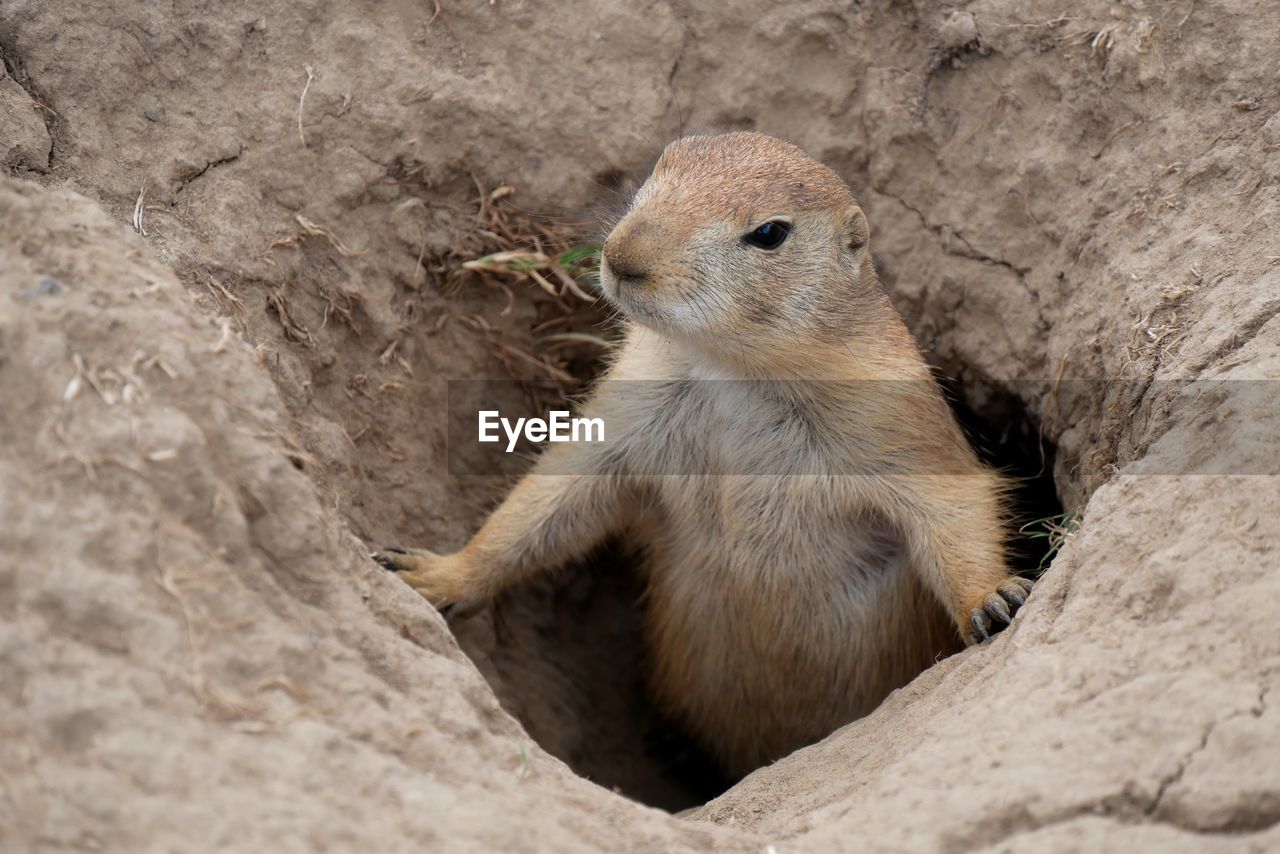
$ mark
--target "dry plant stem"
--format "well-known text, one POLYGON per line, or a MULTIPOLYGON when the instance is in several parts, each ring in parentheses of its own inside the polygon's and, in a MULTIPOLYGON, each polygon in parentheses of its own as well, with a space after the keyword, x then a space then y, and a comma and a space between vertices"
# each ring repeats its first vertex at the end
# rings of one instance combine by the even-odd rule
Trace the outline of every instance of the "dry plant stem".
POLYGON ((314 74, 311 65, 305 66, 306 80, 300 96, 297 117, 297 126, 299 138, 304 148, 308 147, 303 126, 304 108, 305 102, 310 86, 314 79, 314 74))
POLYGON ((144 237, 148 236, 143 222, 145 210, 146 181, 144 180, 143 184, 137 197, 134 208, 132 221, 135 231, 139 234, 144 237))

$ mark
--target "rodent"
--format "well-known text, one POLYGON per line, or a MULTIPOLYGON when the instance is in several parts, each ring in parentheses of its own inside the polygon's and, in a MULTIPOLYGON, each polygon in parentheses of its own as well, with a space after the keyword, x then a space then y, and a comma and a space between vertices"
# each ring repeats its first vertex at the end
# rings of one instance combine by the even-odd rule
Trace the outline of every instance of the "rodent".
POLYGON ((421 549, 387 549, 373 554, 436 606, 480 604, 519 579, 563 565, 615 534, 625 534, 645 551, 650 688, 658 702, 734 774, 743 774, 824 736, 875 708, 887 694, 963 643, 979 642, 1008 623, 1029 594, 1032 584, 1011 574, 1004 551, 1007 521, 1002 478, 979 461, 962 434, 917 347, 875 276, 865 215, 841 178, 788 143, 757 133, 683 137, 669 145, 602 247, 601 289, 629 320, 619 353, 581 411, 604 418, 613 434, 606 446, 559 445, 549 448, 462 550, 445 556, 421 549))

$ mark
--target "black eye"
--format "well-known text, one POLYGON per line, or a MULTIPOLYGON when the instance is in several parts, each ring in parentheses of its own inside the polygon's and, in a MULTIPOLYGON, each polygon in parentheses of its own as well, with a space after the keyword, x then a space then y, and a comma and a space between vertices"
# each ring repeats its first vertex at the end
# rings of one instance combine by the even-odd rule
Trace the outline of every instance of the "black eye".
POLYGON ((768 250, 776 248, 783 243, 790 231, 790 224, 783 221, 769 221, 747 234, 742 238, 745 242, 759 248, 768 250))

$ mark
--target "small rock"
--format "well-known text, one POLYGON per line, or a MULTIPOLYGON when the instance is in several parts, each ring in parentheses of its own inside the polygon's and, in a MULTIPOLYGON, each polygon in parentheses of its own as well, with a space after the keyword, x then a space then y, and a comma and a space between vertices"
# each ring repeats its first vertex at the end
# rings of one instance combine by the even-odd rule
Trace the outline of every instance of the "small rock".
POLYGON ((978 40, 978 30, 976 20, 971 12, 957 10, 953 12, 938 25, 937 30, 939 45, 942 50, 956 51, 978 40))
POLYGON ((159 101, 154 99, 146 102, 143 106, 143 116, 154 123, 162 123, 165 118, 165 109, 163 104, 159 101))
POLYGON ((46 276, 41 278, 39 284, 34 288, 27 289, 21 293, 21 299, 32 299, 45 296, 54 296, 59 295, 65 292, 65 287, 57 280, 51 277, 46 276))

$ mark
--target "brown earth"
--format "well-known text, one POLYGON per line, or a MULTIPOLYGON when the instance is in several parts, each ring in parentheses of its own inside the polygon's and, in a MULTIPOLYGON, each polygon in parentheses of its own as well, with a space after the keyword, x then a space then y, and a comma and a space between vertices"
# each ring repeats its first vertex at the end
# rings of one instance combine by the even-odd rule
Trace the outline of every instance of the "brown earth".
POLYGON ((1280 728, 1271 691, 1280 671, 1280 482, 1277 398, 1264 383, 1248 413, 1179 380, 1280 378, 1280 50, 1280 12, 1269 2, 1031 2, 565 3, 550 8, 526 2, 79 3, 0 1, 0 510, 0 849, 236 848, 765 850, 1266 850, 1280 846, 1280 728), (503 489, 500 480, 446 474, 445 380, 584 371, 595 354, 589 345, 552 354, 541 336, 562 315, 589 332, 593 309, 516 277, 452 279, 450 269, 505 244, 491 218, 549 241, 590 242, 589 222, 682 130, 752 127, 790 138, 846 176, 867 206, 886 283, 921 344, 993 436, 1030 426, 1053 457, 1058 496, 1084 516, 1012 631, 933 667, 869 717, 747 779, 704 807, 675 817, 609 791, 676 808, 717 790, 646 706, 639 688, 634 581, 603 562, 523 590, 454 629, 366 558, 367 542, 459 546, 503 489), (477 189, 516 188, 477 216, 477 189), (1228 476, 1172 476, 1187 461, 1228 476), (140 193, 143 235, 131 232, 140 193))

